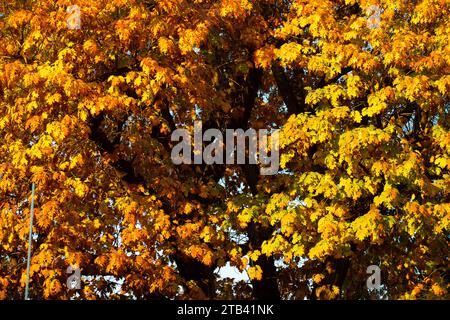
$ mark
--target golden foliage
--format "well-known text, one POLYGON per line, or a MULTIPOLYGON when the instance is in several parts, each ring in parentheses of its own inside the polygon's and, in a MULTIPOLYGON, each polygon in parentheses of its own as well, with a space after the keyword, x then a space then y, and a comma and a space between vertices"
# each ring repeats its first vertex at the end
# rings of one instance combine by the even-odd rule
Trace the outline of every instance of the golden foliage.
POLYGON ((76 1, 83 21, 80 31, 67 28, 67 1, 10 1, 0 8, 0 283, 0 299, 19 299, 24 291, 31 183, 37 184, 30 297, 58 299, 149 298, 215 298, 226 290, 216 271, 228 264, 247 274, 254 290, 246 283, 232 283, 231 298, 261 297, 254 284, 278 284, 271 297, 314 297, 326 299, 370 297, 365 286, 367 266, 375 264, 382 268, 384 295, 390 298, 427 299, 448 299, 448 233, 450 225, 450 23, 450 2, 445 0, 398 1, 344 0, 251 1, 245 0, 76 1), (239 127, 280 129, 280 171, 272 176, 257 176, 253 166, 175 166, 170 159, 170 135, 175 127, 192 128, 195 119, 222 130, 239 127), (78 265, 84 278, 81 291, 66 290, 67 266, 78 265))

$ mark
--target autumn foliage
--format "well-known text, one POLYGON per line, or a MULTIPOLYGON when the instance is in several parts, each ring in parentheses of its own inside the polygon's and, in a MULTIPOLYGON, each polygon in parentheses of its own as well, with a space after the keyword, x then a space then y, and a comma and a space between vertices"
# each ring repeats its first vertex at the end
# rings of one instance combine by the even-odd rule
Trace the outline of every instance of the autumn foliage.
POLYGON ((450 141, 450 2, 446 0, 153 0, 0 0, 0 299, 22 299, 24 293, 32 182, 36 184, 36 206, 32 248, 30 297, 34 299, 225 299, 281 298, 286 299, 360 299, 387 297, 394 299, 440 299, 449 297, 450 141), (178 128, 190 128, 199 119, 205 129, 279 129, 281 168, 276 175, 261 176, 258 165, 174 165, 170 159, 172 131, 178 128), (366 288, 367 266, 380 266, 382 289, 374 293, 366 288), (83 277, 80 291, 66 288, 67 266, 79 266, 83 277), (249 281, 234 281, 218 271, 227 264, 248 274, 249 281), (68 7, 77 4, 81 12, 81 29, 68 27, 68 7))

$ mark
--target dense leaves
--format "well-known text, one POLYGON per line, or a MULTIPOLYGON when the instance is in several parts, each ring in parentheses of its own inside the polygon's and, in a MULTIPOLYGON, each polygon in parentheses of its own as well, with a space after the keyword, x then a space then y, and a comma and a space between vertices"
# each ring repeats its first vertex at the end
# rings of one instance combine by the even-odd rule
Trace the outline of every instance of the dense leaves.
POLYGON ((36 215, 32 250, 30 296, 35 299, 164 298, 251 298, 320 299, 386 297, 393 298, 448 298, 448 258, 450 209, 450 100, 450 2, 446 0, 300 0, 292 1, 270 0, 157 0, 42 0, 0 1, 0 299, 21 298, 24 290, 31 182, 36 183, 36 215), (195 120, 201 120, 205 129, 280 129, 281 167, 277 175, 261 176, 257 165, 174 165, 170 159, 172 131, 177 128, 192 128, 195 120), (366 290, 367 266, 378 265, 382 273, 382 288, 376 293, 366 290), (83 276, 81 290, 68 290, 66 268, 71 265, 79 266, 83 276), (247 273, 251 280, 236 282, 217 273, 227 263, 247 273), (71 28, 67 21, 72 4, 81 8, 81 29, 71 28))

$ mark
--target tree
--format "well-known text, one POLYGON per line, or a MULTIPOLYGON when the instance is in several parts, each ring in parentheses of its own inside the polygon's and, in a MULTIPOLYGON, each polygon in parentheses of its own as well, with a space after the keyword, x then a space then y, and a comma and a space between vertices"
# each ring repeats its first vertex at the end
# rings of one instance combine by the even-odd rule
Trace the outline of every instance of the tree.
POLYGON ((95 0, 23 1, 2 0, 0 10, 0 299, 22 298, 24 289, 31 182, 36 183, 36 215, 32 248, 30 297, 66 299, 131 298, 141 299, 200 298, 366 299, 374 296, 396 298, 448 298, 448 260, 450 205, 450 130, 449 115, 450 71, 450 3, 446 0, 403 1, 399 0, 222 0, 218 1, 160 0, 95 0), (192 128, 195 120, 202 121, 204 129, 280 129, 281 168, 276 175, 262 176, 259 165, 176 165, 171 162, 172 132, 177 128, 192 128), (228 263, 248 273, 250 281, 237 282, 219 276, 216 270, 228 263), (83 278, 81 290, 66 289, 67 267, 79 265, 83 278), (367 267, 380 266, 382 287, 374 293, 366 288, 367 267), (67 10, 70 5, 80 10, 81 26, 74 25, 76 10, 67 10))

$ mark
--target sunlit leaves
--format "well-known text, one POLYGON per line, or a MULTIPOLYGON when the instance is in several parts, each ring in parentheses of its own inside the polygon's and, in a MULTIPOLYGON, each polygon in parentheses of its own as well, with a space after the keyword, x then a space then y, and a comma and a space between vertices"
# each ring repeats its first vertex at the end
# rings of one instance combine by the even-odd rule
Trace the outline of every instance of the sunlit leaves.
POLYGON ((221 279, 216 272, 227 263, 248 275, 249 282, 233 283, 229 298, 248 294, 255 283, 272 279, 264 261, 274 261, 276 282, 282 297, 316 298, 368 298, 364 287, 367 265, 377 264, 383 269, 386 293, 391 298, 442 298, 449 294, 444 271, 448 249, 450 164, 449 99, 450 86, 449 2, 441 0, 413 1, 268 1, 227 0, 215 1, 164 0, 160 1, 79 1, 82 29, 67 29, 67 1, 10 1, 0 19, 0 269, 0 298, 19 298, 24 287, 31 181, 37 185, 31 278, 33 298, 215 298, 221 279), (244 166, 174 166, 170 159, 170 132, 176 127, 191 128, 195 119, 222 130, 239 127, 280 129, 280 171, 274 176, 255 176, 244 166), (80 266, 85 282, 80 292, 65 289, 66 267, 72 264, 80 266), (337 265, 348 261, 344 285, 336 285, 337 265))

